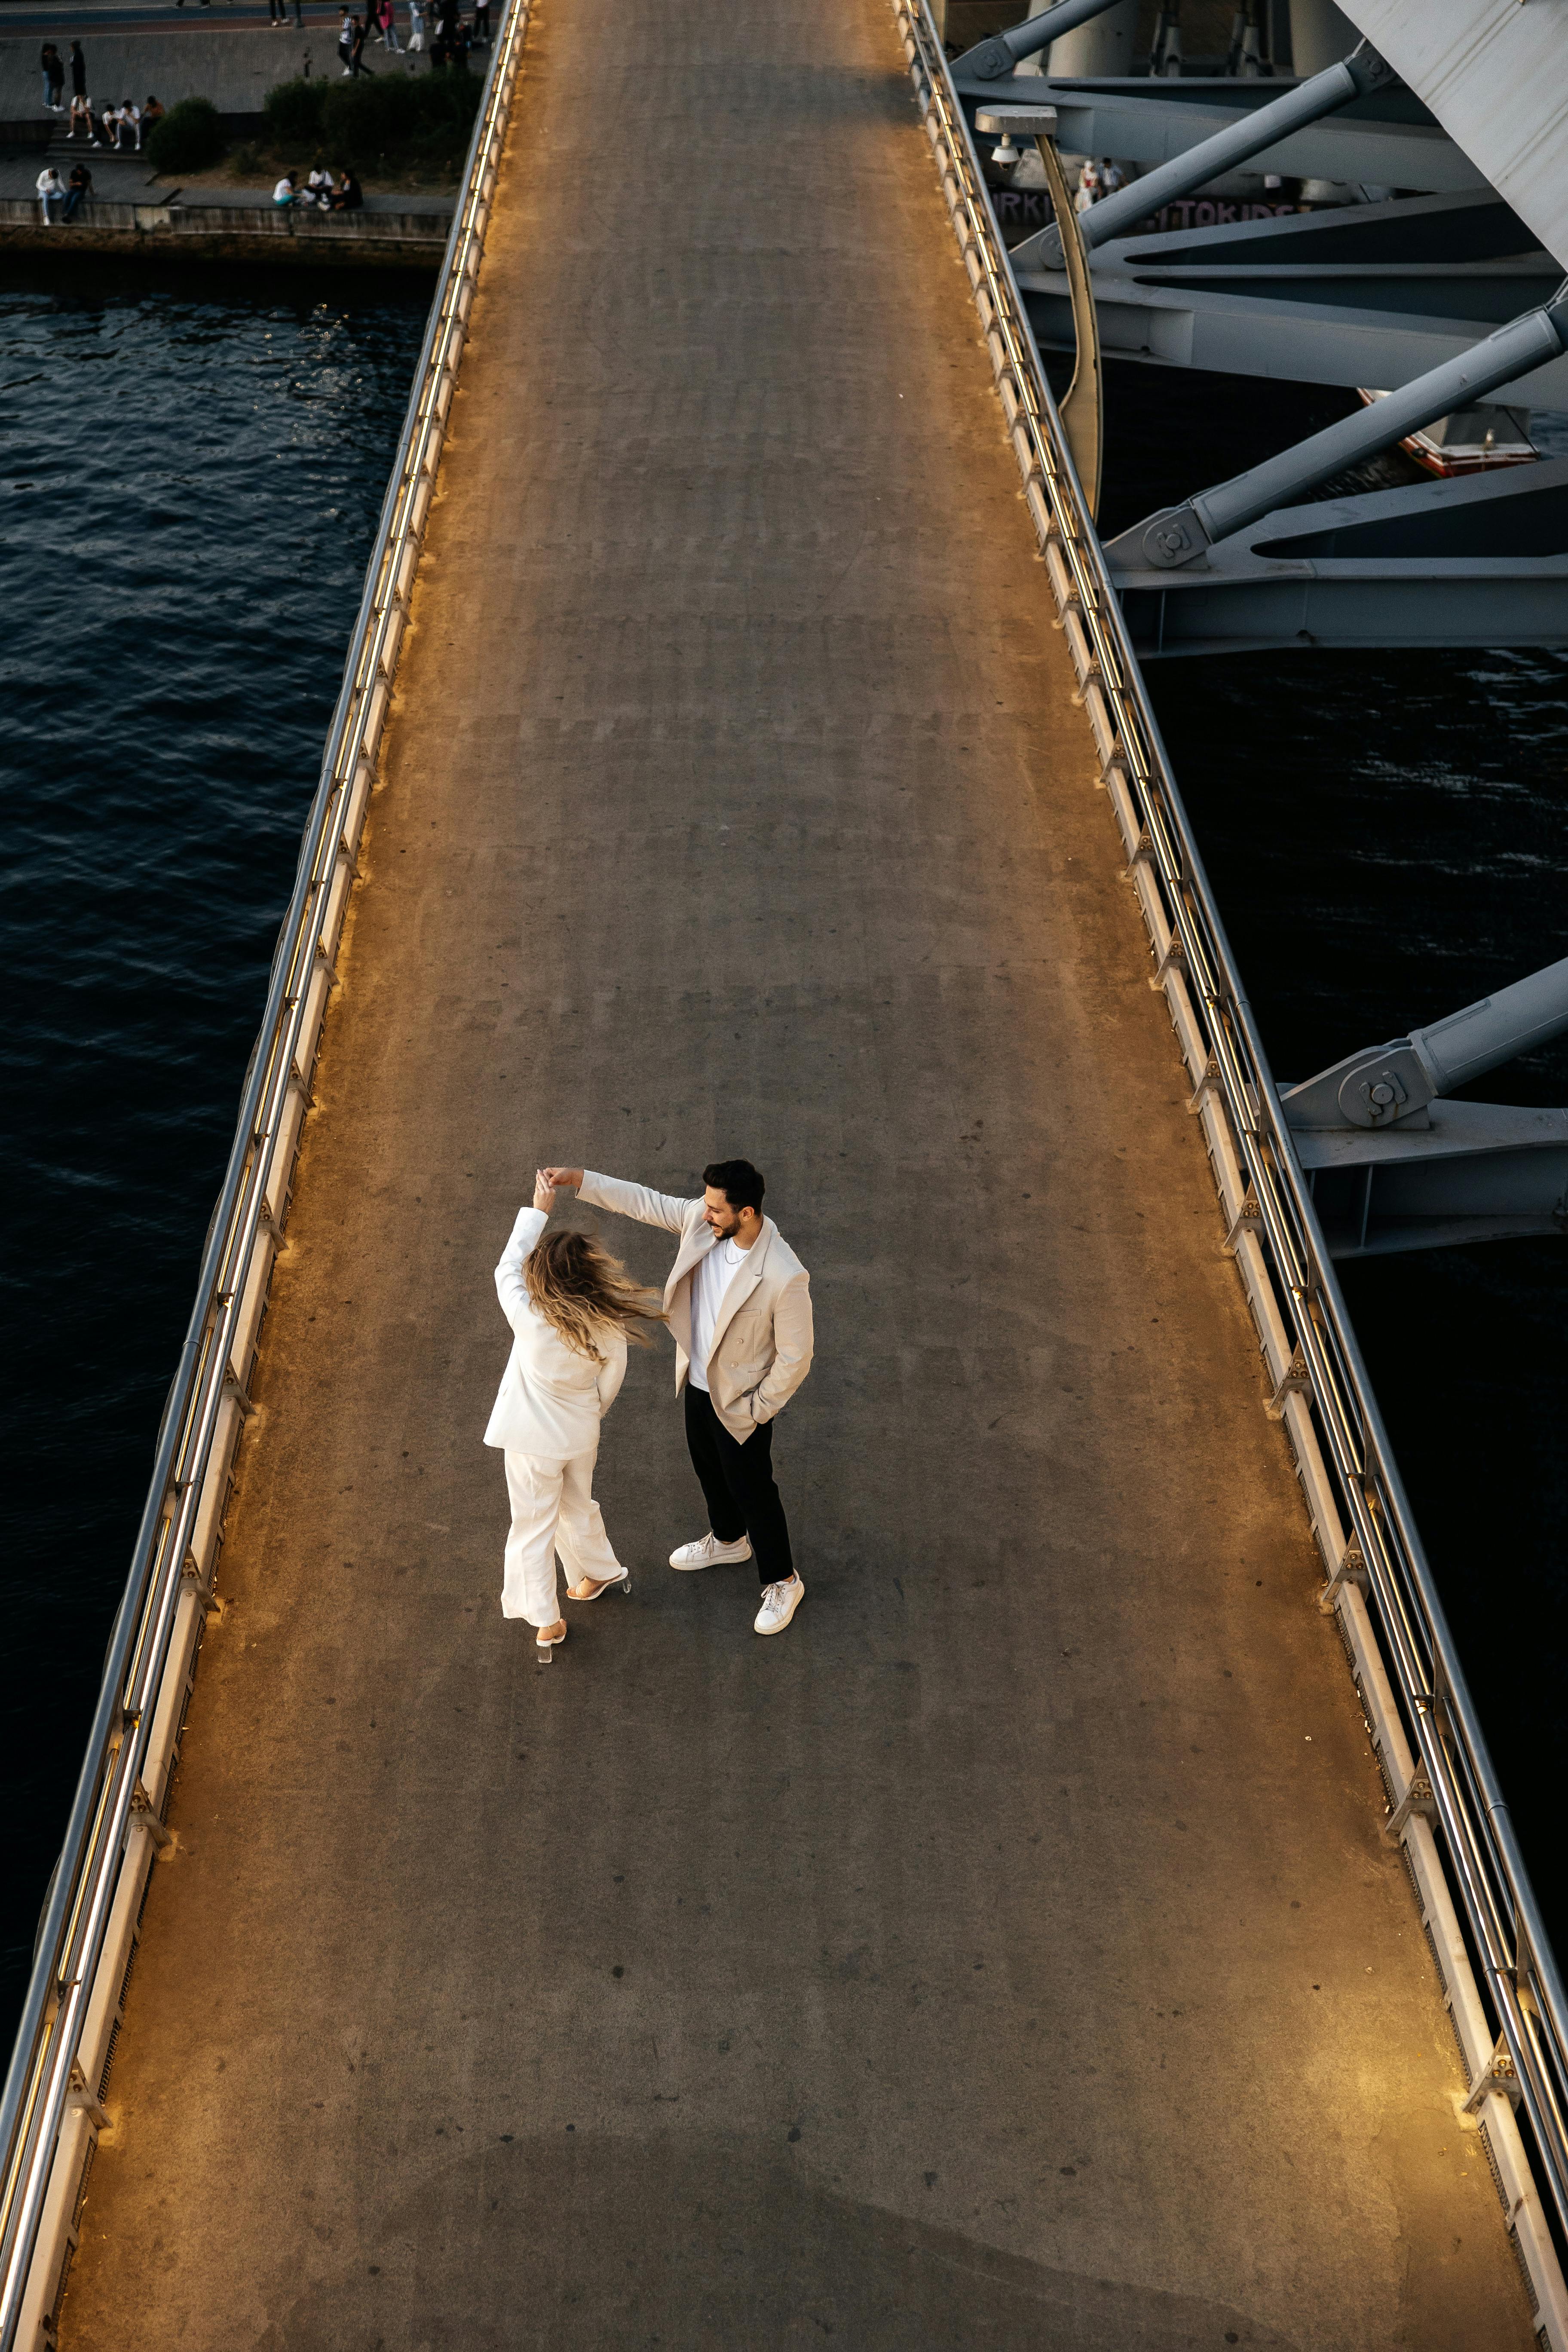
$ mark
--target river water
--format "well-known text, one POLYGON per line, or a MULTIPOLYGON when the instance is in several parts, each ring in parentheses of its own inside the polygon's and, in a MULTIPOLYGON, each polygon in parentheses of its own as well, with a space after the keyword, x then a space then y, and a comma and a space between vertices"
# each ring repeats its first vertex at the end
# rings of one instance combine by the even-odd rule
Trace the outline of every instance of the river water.
POLYGON ((135 273, 120 265, 44 271, 8 257, 0 275, 0 726, 6 814, 0 887, 10 1014, 0 1038, 6 1106, 0 1270, 6 1295, 0 1605, 6 1658, 3 1769, 13 1801, 0 1898, 0 2035, 7 2048, 145 1488, 158 1418, 190 1307, 198 1255, 233 1128, 235 1109, 428 306, 429 280, 344 292, 337 280, 135 273))
MULTIPOLYGON (((1 882, 13 1016, 5 1028, 7 1480, 1 1586, 11 1699, 2 1734, 12 1833, 0 1893, 0 2032, 8 2035, 67 1807, 191 1289, 421 331, 427 289, 74 271, 64 285, 12 263, 0 277, 0 573, 5 584, 3 759, 9 815, 1 882)), ((1297 1076, 1568 951, 1563 729, 1568 661, 1551 655, 1303 655, 1152 666, 1153 694, 1277 1072, 1297 1076)), ((1347 1268, 1352 1306, 1543 1897, 1558 1910, 1541 1787, 1568 1651, 1563 1345, 1568 1249, 1539 1241, 1421 1255, 1347 1268)), ((1110 371, 1109 529, 1344 412, 1343 395, 1126 367, 1110 371)), ((1493 1099, 1568 1103, 1568 1051, 1554 1048, 1487 1082, 1493 1099)))

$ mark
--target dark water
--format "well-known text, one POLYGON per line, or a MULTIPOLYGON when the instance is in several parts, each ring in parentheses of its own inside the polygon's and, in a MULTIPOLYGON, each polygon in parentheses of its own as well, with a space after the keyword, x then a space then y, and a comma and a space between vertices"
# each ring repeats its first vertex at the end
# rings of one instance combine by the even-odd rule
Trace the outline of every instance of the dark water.
MULTIPOLYGON (((1415 655, 1311 653, 1150 664, 1152 698, 1277 1076, 1304 1078, 1353 1049, 1439 1017, 1568 952, 1568 655, 1445 651, 1415 655)), ((1342 1267, 1349 1305, 1560 1958, 1568 1950, 1568 1901, 1550 1813, 1568 1647, 1568 1244, 1541 1238, 1405 1255, 1342 1267)), ((1111 370, 1106 529, 1117 530, 1349 411, 1341 393, 1125 367, 1111 370)), ((1464 1088, 1470 1097, 1525 1105, 1568 1105, 1568 1038, 1464 1088)), ((1548 455, 1568 454, 1568 416, 1537 417, 1535 438, 1548 455)))
MULTIPOLYGON (((0 2034, 8 2032, 67 1807, 180 1335, 423 320, 427 289, 345 293, 245 279, 74 276, 64 292, 13 267, 0 277, 0 574, 5 589, 0 754, 8 803, 0 914, 9 951, 5 1064, 6 1485, 0 1606, 7 1633, 4 1753, 13 1829, 0 1893, 0 2034)), ((1278 1072, 1294 1076, 1469 1000, 1568 949, 1563 732, 1568 662, 1550 656, 1311 656, 1154 666, 1154 696, 1278 1072)), ((1568 1938, 1544 1818, 1536 1812, 1568 1650, 1563 1344, 1568 1248, 1535 1242, 1431 1254, 1346 1269, 1353 1313, 1562 1950, 1568 1938)), ((1111 370, 1110 528, 1344 413, 1342 394, 1125 368, 1111 370)), ((1568 1103, 1568 1053, 1554 1048, 1486 1082, 1495 1099, 1568 1103)))
POLYGON ((199 1250, 231 1138, 235 1108, 429 299, 429 281, 346 295, 338 282, 229 274, 140 277, 118 266, 54 282, 12 260, 0 273, 0 764, 6 810, 0 885, 8 1015, 0 1036, 6 1114, 0 1267, 5 1296, 4 1539, 0 1609, 5 1639, 3 1776, 14 1797, 0 1898, 0 2035, 7 2048, 44 1891, 57 1853, 151 1463, 157 1420, 189 1310, 199 1250))

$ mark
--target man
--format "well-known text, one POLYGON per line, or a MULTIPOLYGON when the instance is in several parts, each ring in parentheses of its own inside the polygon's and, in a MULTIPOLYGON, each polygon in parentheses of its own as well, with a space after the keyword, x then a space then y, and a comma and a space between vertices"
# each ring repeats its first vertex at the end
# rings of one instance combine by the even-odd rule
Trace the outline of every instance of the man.
POLYGON ((47 42, 42 45, 40 60, 46 110, 64 113, 63 94, 65 80, 65 66, 54 43, 47 42))
POLYGON ((79 39, 72 39, 70 46, 69 66, 73 97, 84 100, 88 93, 85 57, 79 39))
POLYGON ((764 1179, 747 1160, 731 1159, 707 1166, 701 1200, 669 1196, 575 1167, 543 1171, 552 1186, 576 1187, 582 1201, 676 1232, 680 1239, 663 1303, 676 1340, 676 1391, 683 1399, 688 1449, 710 1510, 710 1531, 669 1555, 672 1568, 691 1571, 755 1556, 763 1594, 753 1630, 770 1635, 788 1626, 804 1595, 772 1466, 772 1423, 806 1377, 814 1351, 808 1274, 762 1210, 764 1179))
POLYGON ((73 167, 69 175, 68 190, 64 209, 64 218, 68 223, 74 219, 82 204, 91 195, 93 184, 90 170, 84 163, 79 162, 73 167))
POLYGON ((36 189, 40 202, 44 226, 54 226, 50 209, 51 204, 58 204, 63 207, 68 192, 55 166, 47 165, 37 179, 36 189))

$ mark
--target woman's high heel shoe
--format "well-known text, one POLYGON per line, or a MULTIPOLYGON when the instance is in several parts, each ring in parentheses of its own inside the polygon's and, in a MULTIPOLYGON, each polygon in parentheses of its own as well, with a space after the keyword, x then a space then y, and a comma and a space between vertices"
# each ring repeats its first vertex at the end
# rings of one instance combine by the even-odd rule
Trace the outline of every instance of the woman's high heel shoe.
POLYGON ((539 1664, 545 1665, 552 1663, 554 1648, 566 1639, 568 1630, 565 1621, 561 1620, 558 1632, 549 1633, 542 1630, 536 1633, 536 1657, 539 1664))
POLYGON ((582 1586, 567 1588, 567 1598, 584 1603, 595 1601, 606 1591, 613 1589, 620 1590, 624 1596, 629 1596, 631 1580, 629 1570, 623 1569, 618 1576, 603 1580, 590 1578, 583 1579, 583 1584, 591 1584, 595 1588, 591 1591, 583 1591, 582 1586))

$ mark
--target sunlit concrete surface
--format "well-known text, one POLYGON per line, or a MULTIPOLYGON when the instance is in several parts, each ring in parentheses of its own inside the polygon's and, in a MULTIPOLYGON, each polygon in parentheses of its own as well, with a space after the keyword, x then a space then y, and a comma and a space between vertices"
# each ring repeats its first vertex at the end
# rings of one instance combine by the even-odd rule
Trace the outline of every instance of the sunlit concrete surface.
MULTIPOLYGON (((157 1870, 65 2320, 67 2352, 417 2352, 521 2346, 1199 2347, 1525 2352, 1527 2314, 1479 2140, 1455 2119, 1459 2068, 1402 1863, 1378 1841, 1383 1799, 1277 1430, 1112 834, 885 0, 550 0, 531 46, 379 801, 289 1230, 173 1814, 178 1852, 157 1870), (547 1673, 498 1604, 504 1486, 480 1436, 507 1346, 489 1274, 537 1160, 558 1157, 685 1190, 715 1150, 753 1154, 781 1226, 814 1273, 819 1357, 776 1442, 809 1596, 786 1636, 756 1640, 752 1569, 673 1576, 663 1556, 702 1526, 672 1398, 668 1347, 635 1363, 603 1451, 600 1495, 637 1588, 584 1610, 547 1673)), ((611 1224, 639 1272, 664 1271, 666 1237, 611 1224)))

